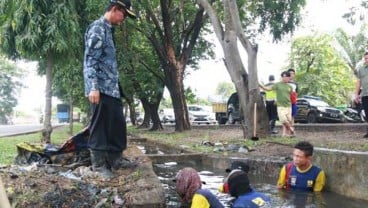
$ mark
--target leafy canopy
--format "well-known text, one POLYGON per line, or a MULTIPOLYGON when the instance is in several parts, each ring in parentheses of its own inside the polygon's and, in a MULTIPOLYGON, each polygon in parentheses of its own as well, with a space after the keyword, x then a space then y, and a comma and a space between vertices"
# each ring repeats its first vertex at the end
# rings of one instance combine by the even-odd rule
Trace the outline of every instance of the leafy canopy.
POLYGON ((22 73, 20 69, 16 68, 15 64, 11 62, 0 56, 0 124, 6 124, 14 108, 17 104, 17 97, 19 89, 22 85, 20 81, 21 75, 22 73))
POLYGON ((316 36, 308 36, 295 39, 292 43, 290 59, 290 63, 292 63, 292 67, 296 69, 296 79, 299 85, 299 96, 306 95, 310 95, 322 97, 325 100, 331 105, 337 105, 346 104, 354 87, 352 83, 353 78, 353 74, 348 66, 338 53, 333 46, 333 38, 328 35, 320 35, 316 36))

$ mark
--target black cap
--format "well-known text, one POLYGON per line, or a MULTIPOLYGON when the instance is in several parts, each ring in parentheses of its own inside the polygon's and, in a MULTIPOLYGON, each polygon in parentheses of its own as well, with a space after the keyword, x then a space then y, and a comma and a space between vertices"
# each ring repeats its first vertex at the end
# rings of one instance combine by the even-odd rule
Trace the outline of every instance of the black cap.
POLYGON ((123 7, 126 11, 129 17, 134 18, 136 18, 136 14, 130 9, 131 5, 131 1, 129 0, 110 0, 110 3, 118 5, 121 7, 123 7))
POLYGON ((230 172, 233 170, 237 169, 240 170, 245 171, 243 172, 248 173, 250 168, 249 165, 241 161, 234 161, 231 163, 231 167, 226 169, 225 171, 229 173, 230 172))

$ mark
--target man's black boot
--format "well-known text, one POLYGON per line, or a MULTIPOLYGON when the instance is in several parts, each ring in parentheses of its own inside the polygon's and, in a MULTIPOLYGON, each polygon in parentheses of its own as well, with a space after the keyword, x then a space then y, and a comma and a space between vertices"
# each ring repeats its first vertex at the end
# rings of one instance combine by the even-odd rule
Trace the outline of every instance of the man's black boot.
POLYGON ((114 175, 110 169, 108 168, 106 158, 107 157, 107 153, 104 151, 98 151, 92 150, 90 151, 91 155, 92 170, 98 174, 101 178, 106 179, 110 179, 114 177, 114 175))
POLYGON ((133 168, 137 166, 137 164, 135 161, 131 161, 127 159, 122 156, 122 152, 109 152, 108 155, 108 162, 112 169, 113 170, 115 171, 121 168, 133 168))

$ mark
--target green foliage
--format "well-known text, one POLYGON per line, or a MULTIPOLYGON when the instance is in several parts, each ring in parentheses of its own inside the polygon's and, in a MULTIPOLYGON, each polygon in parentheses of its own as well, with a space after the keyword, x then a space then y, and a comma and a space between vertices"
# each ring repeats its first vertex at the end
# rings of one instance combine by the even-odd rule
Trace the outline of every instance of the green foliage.
POLYGON ((59 56, 54 62, 65 60, 68 55, 72 55, 69 47, 77 45, 79 31, 78 16, 75 10, 75 1, 71 0, 65 1, 51 1, 39 0, 15 1, 5 0, 0 2, 1 26, 1 46, 10 57, 17 55, 23 58, 38 60, 43 59, 49 54, 59 55, 64 54, 64 56, 59 56))
POLYGON ((188 104, 196 104, 197 102, 197 98, 195 94, 191 88, 190 87, 186 88, 186 89, 184 93, 186 100, 188 104))
MULTIPOLYGON (((250 37, 254 37, 266 31, 269 31, 275 41, 281 40, 282 36, 291 32, 295 30, 301 19, 300 12, 302 8, 306 5, 306 0, 298 0, 286 1, 274 0, 254 1, 236 0, 239 10, 239 14, 242 24, 243 28, 245 28, 246 32, 250 37)), ((223 5, 218 5, 222 11, 223 5)))
POLYGON ((299 85, 299 96, 306 95, 320 96, 331 105, 335 106, 347 103, 350 99, 350 94, 354 88, 354 84, 352 84, 353 76, 348 66, 340 56, 332 45, 333 38, 328 35, 320 35, 318 36, 308 36, 295 39, 292 43, 290 58, 291 67, 295 68, 296 72, 296 80, 299 85))
POLYGON ((218 84, 216 88, 216 93, 217 95, 221 95, 223 97, 221 98, 228 99, 231 95, 231 94, 235 92, 236 91, 233 83, 226 82, 222 82, 218 84))
POLYGON ((65 103, 72 101, 74 106, 77 106, 82 109, 83 112, 87 112, 89 106, 87 100, 84 95, 84 83, 81 63, 80 61, 71 59, 70 62, 63 64, 59 64, 55 66, 53 77, 54 77, 53 82, 53 95, 57 97, 65 103))
POLYGON ((337 29, 334 36, 340 46, 339 51, 342 57, 349 66, 351 70, 355 72, 357 65, 362 59, 362 57, 365 51, 368 47, 368 38, 366 34, 367 34, 368 30, 368 25, 362 25, 358 34, 354 35, 349 35, 342 29, 341 28, 337 29))
POLYGON ((140 99, 145 98, 148 102, 152 102, 156 103, 160 101, 164 90, 164 75, 157 57, 152 46, 142 34, 135 30, 129 30, 134 27, 130 21, 126 21, 119 32, 117 30, 115 38, 117 43, 118 53, 118 60, 121 71, 120 78, 125 95, 130 97, 134 95, 140 99))
POLYGON ((17 97, 19 89, 22 85, 19 79, 23 75, 20 69, 16 68, 15 64, 7 60, 0 56, 0 124, 6 124, 10 121, 7 119, 10 117, 14 107, 17 105, 17 97))

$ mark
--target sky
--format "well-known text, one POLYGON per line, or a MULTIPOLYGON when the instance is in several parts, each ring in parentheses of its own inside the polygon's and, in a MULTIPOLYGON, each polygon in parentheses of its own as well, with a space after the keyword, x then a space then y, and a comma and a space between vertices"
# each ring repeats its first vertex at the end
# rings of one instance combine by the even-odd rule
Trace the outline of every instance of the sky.
MULTIPOLYGON (((317 31, 322 32, 333 32, 337 27, 342 27, 347 31, 353 32, 357 31, 358 27, 349 25, 346 21, 341 18, 342 14, 348 11, 348 8, 354 5, 358 5, 359 0, 308 0, 303 12, 303 20, 301 26, 293 33, 293 38, 303 35, 309 35, 313 34, 317 31)), ((216 57, 214 60, 200 61, 199 70, 195 71, 188 69, 184 82, 185 87, 190 86, 198 96, 205 99, 215 94, 216 87, 221 82, 231 82, 231 79, 222 61, 223 53, 215 36, 209 38, 217 45, 215 49, 216 57)), ((271 39, 259 41, 258 68, 259 73, 258 75, 261 82, 266 82, 268 76, 272 74, 277 77, 285 65, 288 56, 290 45, 290 37, 277 44, 272 43, 271 39)), ((19 103, 16 109, 24 111, 33 111, 36 109, 43 109, 45 101, 44 95, 45 93, 45 76, 39 77, 36 72, 36 62, 28 63, 19 62, 18 65, 26 71, 24 83, 27 87, 22 90, 18 102, 19 103)), ((246 57, 246 52, 242 50, 242 57, 246 57)), ((166 91, 165 96, 169 96, 166 91)), ((55 99, 53 104, 58 101, 55 99)))

